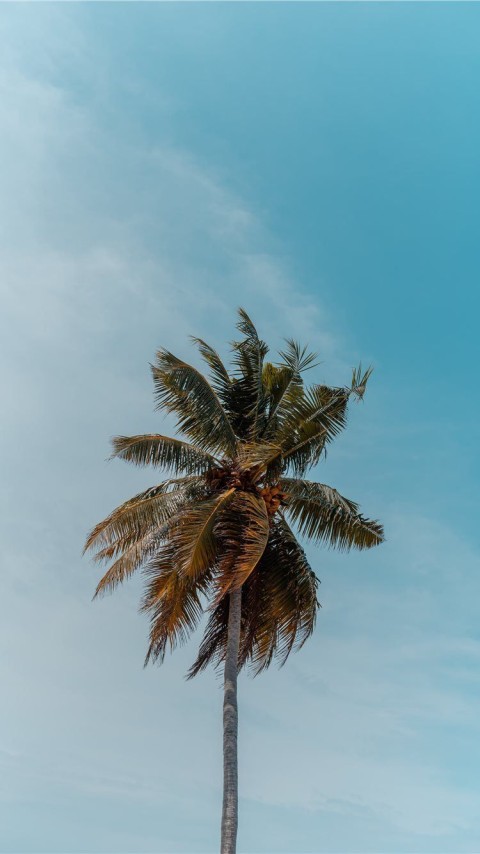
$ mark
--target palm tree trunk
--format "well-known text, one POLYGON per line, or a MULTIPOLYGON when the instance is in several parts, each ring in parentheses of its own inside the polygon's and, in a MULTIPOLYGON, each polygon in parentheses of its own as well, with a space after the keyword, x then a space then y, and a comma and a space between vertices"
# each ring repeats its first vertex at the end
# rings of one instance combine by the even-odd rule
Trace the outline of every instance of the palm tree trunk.
POLYGON ((237 747, 238 723, 237 688, 238 660, 241 619, 241 597, 242 593, 241 588, 229 593, 229 611, 227 644, 224 674, 223 733, 223 751, 224 773, 223 804, 221 834, 221 854, 235 854, 238 820, 238 770, 237 747))

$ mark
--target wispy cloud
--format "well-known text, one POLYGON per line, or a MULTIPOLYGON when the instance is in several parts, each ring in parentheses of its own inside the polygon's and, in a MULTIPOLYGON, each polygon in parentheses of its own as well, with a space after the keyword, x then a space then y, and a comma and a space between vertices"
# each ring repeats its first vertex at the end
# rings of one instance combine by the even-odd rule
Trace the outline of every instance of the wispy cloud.
MULTIPOLYGON (((189 333, 199 333, 221 346, 231 330, 235 305, 244 304, 269 339, 292 333, 318 347, 341 383, 348 360, 341 332, 319 302, 306 295, 254 206, 229 188, 228 177, 175 141, 171 126, 169 92, 157 92, 155 107, 165 111, 167 130, 152 142, 110 103, 112 78, 107 55, 92 49, 79 13, 45 6, 45 13, 13 6, 5 16, 3 39, 9 39, 0 74, 0 184, 3 413, 1 641, 3 810, 5 825, 4 851, 39 850, 39 833, 45 851, 211 850, 220 776, 220 692, 212 674, 187 685, 181 679, 193 655, 189 647, 161 670, 141 670, 147 625, 134 611, 140 585, 136 582, 113 598, 91 605, 94 570, 79 558, 85 530, 121 500, 146 484, 152 475, 111 464, 103 467, 110 434, 156 429, 147 364, 159 343, 185 355, 189 333), (38 804, 43 816, 31 832, 28 826, 38 804)), ((375 841, 362 849, 356 836, 362 821, 369 821, 369 840, 375 839, 378 825, 408 836, 405 850, 467 850, 469 838, 478 838, 477 783, 458 782, 454 752, 477 756, 476 667, 479 655, 476 619, 478 553, 474 547, 423 509, 384 508, 389 544, 374 556, 343 558, 321 553, 322 609, 317 636, 288 667, 252 682, 242 678, 242 785, 247 810, 271 807, 273 818, 261 826, 266 850, 291 851, 302 821, 330 821, 336 849, 374 850, 375 841), (287 810, 292 810, 289 830, 281 824, 287 810)), ((333 849, 319 829, 319 851, 333 849)))
MULTIPOLYGON (((475 615, 480 583, 477 576, 479 553, 451 530, 430 519, 396 513, 384 519, 392 539, 382 553, 356 559, 346 577, 338 557, 328 557, 325 565, 327 607, 321 615, 316 637, 289 666, 289 673, 267 674, 249 693, 248 749, 251 762, 246 788, 250 797, 285 808, 293 806, 319 814, 338 813, 354 823, 358 809, 394 826, 400 834, 418 834, 417 850, 430 850, 431 839, 438 837, 436 850, 463 850, 462 833, 471 840, 478 830, 477 792, 465 780, 464 761, 478 752, 478 659, 480 652, 475 615), (263 726, 260 719, 267 707, 274 717, 263 726), (280 738, 291 726, 295 729, 295 738, 280 738), (263 767, 260 777, 253 769, 263 767)), ((357 850, 369 850, 357 841, 357 850)))
MULTIPOLYGON (((183 654, 161 674, 141 672, 146 626, 135 613, 135 585, 114 600, 90 605, 94 571, 78 557, 87 528, 122 497, 145 483, 145 473, 103 467, 109 434, 154 427, 148 363, 159 343, 186 353, 188 333, 200 333, 220 345, 233 323, 234 307, 241 301, 269 334, 309 336, 333 354, 335 345, 319 306, 301 294, 254 210, 223 183, 212 168, 166 138, 150 143, 109 130, 75 86, 109 85, 100 65, 93 82, 87 47, 73 17, 48 12, 33 40, 33 25, 15 8, 3 29, 8 41, 0 76, 0 159, 3 163, 0 208, 2 251, 0 260, 2 367, 4 382, 2 525, 2 682, 7 699, 2 705, 4 787, 2 791, 6 850, 73 850, 78 843, 82 850, 127 850, 158 847, 158 833, 98 830, 98 819, 83 824, 72 847, 68 825, 57 827, 56 839, 42 821, 32 837, 24 820, 25 802, 41 805, 46 816, 66 797, 87 815, 91 798, 123 803, 129 816, 137 804, 163 803, 162 815, 178 811, 179 798, 199 827, 187 834, 187 845, 200 844, 210 822, 204 794, 218 789, 217 691, 204 683, 193 695, 201 714, 203 739, 185 735, 193 692, 180 679, 190 657, 183 654), (32 50, 42 32, 45 38, 41 52, 32 50)), ((170 831, 164 829, 159 841, 168 851, 170 831)))

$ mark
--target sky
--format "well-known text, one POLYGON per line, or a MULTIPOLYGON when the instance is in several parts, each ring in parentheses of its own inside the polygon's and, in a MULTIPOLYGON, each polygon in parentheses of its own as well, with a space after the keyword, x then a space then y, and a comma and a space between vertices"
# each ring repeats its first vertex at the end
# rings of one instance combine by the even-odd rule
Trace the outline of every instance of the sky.
POLYGON ((4 854, 204 854, 218 850, 221 791, 221 679, 212 671, 186 683, 199 635, 159 667, 142 668, 149 625, 137 611, 142 579, 134 579, 113 596, 91 603, 99 571, 81 553, 86 531, 129 496, 155 483, 159 474, 107 460, 111 435, 172 430, 154 409, 149 363, 160 345, 198 364, 188 336, 200 335, 227 355, 238 305, 244 306, 274 350, 290 335, 319 350, 321 361, 311 380, 343 385, 358 362, 375 367, 364 402, 351 406, 349 425, 312 477, 333 485, 385 525, 386 543, 372 552, 343 554, 308 546, 308 556, 321 579, 321 609, 314 637, 283 669, 240 679, 240 852, 252 854, 458 854, 478 851, 480 782, 480 596, 478 524, 478 319, 479 315, 480 113, 478 108, 480 5, 465 3, 308 3, 302 4, 4 3, 0 12, 0 370, 2 374, 0 642, 0 851, 4 854))

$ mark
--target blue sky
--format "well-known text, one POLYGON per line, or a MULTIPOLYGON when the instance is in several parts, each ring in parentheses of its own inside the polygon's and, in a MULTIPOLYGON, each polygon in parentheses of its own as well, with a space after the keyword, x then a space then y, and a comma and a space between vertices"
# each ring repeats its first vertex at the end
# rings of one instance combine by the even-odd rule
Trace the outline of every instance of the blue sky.
POLYGON ((322 362, 313 378, 342 385, 359 359, 376 367, 364 404, 352 406, 350 425, 317 473, 386 524, 387 544, 371 553, 344 555, 308 549, 323 586, 317 634, 283 670, 240 680, 240 851, 261 854, 412 852, 478 852, 480 601, 478 525, 478 288, 480 8, 477 4, 4 4, 0 18, 0 262, 3 413, 2 419, 0 800, 1 852, 64 854, 213 852, 218 846, 221 774, 221 684, 211 672, 187 684, 183 679, 199 638, 158 668, 142 669, 148 625, 136 611, 141 585, 136 580, 113 597, 91 604, 97 569, 80 557, 85 532, 124 498, 155 482, 155 474, 106 461, 109 436, 169 429, 154 411, 148 364, 160 344, 194 360, 187 335, 201 335, 225 352, 238 303, 243 304, 273 348, 290 334, 320 350, 322 362))

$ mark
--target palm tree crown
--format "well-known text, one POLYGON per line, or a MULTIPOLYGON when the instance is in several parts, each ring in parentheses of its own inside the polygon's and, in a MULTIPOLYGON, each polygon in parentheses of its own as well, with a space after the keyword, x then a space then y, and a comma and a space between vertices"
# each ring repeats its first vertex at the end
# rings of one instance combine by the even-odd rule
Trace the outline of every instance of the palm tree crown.
POLYGON ((317 598, 318 581, 290 525, 295 525, 301 535, 340 549, 373 547, 383 541, 383 526, 360 515, 358 506, 327 485, 304 480, 307 470, 319 461, 327 446, 346 425, 347 404, 352 396, 362 397, 371 371, 354 370, 350 387, 305 386, 301 375, 314 364, 316 356, 289 339, 277 363, 266 362, 268 349, 245 312, 240 309, 238 327, 242 340, 233 343, 233 371, 229 373, 216 352, 201 339, 193 339, 209 369, 210 379, 166 350, 158 351, 152 370, 158 408, 175 414, 182 439, 160 435, 118 436, 113 441, 113 455, 136 464, 165 468, 172 477, 128 500, 91 531, 84 548, 94 550, 96 560, 111 563, 97 586, 96 595, 113 589, 140 567, 144 569, 146 584, 142 607, 151 617, 150 640, 146 660, 163 660, 166 650, 187 639, 207 609, 209 617, 198 655, 188 674, 192 677, 210 663, 220 664, 226 656, 230 594, 242 588, 238 667, 249 665, 257 674, 275 659, 283 664, 292 650, 300 647, 312 633, 319 604, 317 598))

